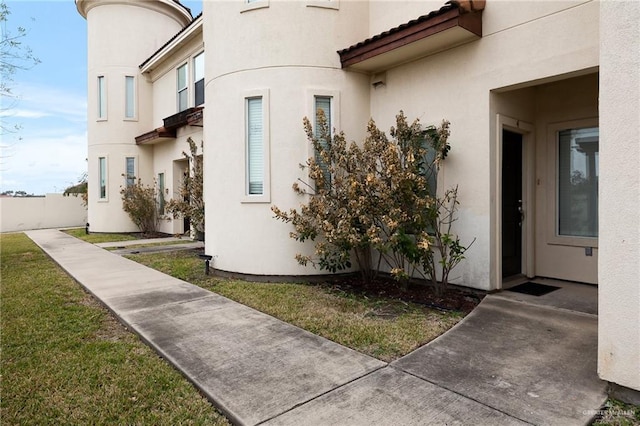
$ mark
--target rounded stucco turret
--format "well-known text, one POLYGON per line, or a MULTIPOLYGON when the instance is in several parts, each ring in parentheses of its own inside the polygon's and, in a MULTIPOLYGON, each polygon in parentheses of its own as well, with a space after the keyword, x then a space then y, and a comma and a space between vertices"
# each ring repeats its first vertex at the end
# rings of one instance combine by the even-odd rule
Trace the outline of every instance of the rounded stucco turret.
POLYGON ((275 205, 285 210, 298 206, 302 200, 290 187, 299 178, 305 179, 299 167, 314 153, 303 131, 303 116, 314 117, 316 109, 323 108, 331 117, 331 124, 355 140, 362 140, 369 115, 369 75, 343 71, 337 51, 368 37, 368 2, 336 1, 279 1, 257 0, 251 1, 204 2, 203 7, 205 37, 207 45, 206 73, 206 96, 210 101, 204 111, 205 153, 214 153, 205 157, 206 252, 216 256, 216 269, 258 275, 307 275, 327 272, 297 265, 295 253, 308 252, 312 245, 304 246, 289 237, 290 225, 276 222, 269 207, 275 205))
POLYGON ((171 0, 76 0, 77 11, 87 20, 88 50, 88 107, 87 120, 89 193, 88 204, 88 220, 92 232, 129 232, 138 230, 122 209, 120 190, 127 182, 127 176, 143 179, 143 183, 152 184, 152 152, 136 145, 135 137, 152 129, 152 99, 150 83, 140 74, 138 66, 193 20, 190 11, 178 2, 171 0))

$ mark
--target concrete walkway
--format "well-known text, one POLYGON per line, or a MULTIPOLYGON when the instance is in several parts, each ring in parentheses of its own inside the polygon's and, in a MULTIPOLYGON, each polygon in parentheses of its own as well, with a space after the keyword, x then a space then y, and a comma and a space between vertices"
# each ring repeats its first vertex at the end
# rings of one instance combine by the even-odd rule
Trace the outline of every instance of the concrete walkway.
POLYGON ((219 408, 236 424, 304 425, 391 425, 469 424, 473 425, 556 424, 561 425, 586 424, 605 399, 605 384, 596 377, 597 316, 489 296, 455 328, 424 347, 390 364, 366 356, 188 283, 178 280, 55 230, 39 230, 26 232, 41 248, 160 354, 188 377, 219 408))

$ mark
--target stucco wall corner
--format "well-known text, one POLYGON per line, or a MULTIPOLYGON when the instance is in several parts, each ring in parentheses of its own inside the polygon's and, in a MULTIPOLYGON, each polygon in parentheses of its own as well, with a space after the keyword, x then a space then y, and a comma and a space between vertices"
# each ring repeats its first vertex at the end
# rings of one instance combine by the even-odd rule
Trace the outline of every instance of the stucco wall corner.
POLYGON ((640 64, 640 1, 600 1, 600 98, 599 219, 599 266, 598 373, 602 379, 640 391, 640 271, 640 169, 640 64))

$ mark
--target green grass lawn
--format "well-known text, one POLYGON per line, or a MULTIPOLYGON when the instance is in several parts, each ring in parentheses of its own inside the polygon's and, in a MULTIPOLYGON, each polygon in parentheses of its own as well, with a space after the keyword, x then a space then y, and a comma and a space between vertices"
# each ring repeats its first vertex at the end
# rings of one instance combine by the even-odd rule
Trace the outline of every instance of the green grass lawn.
MULTIPOLYGON (((134 244, 128 245, 124 248, 128 249, 132 249, 154 247, 171 246, 185 244, 194 243, 195 241, 188 238, 186 238, 176 241, 166 241, 158 243, 152 243, 134 244)), ((107 247, 106 250, 112 251, 121 249, 124 247, 107 247)))
POLYGON ((156 424, 173 425, 177 424, 220 425, 229 424, 189 382, 126 329, 54 263, 24 234, 0 234, 1 256, 1 302, 2 356, 0 361, 1 387, 0 417, 2 425, 51 424, 156 424))
POLYGON ((608 399, 605 404, 605 409, 602 418, 594 422, 592 426, 635 426, 640 425, 640 406, 637 406, 623 403, 613 399, 608 399))
POLYGON ((406 303, 400 300, 366 296, 337 289, 329 285, 316 284, 312 285, 295 283, 259 283, 217 278, 204 275, 204 262, 192 251, 127 255, 130 259, 207 289, 351 348, 385 361, 390 361, 406 354, 433 339, 456 324, 464 316, 459 313, 445 313, 414 304, 406 303))
POLYGON ((139 234, 116 233, 94 233, 86 234, 85 228, 76 228, 74 229, 65 230, 64 232, 70 235, 83 240, 92 244, 108 242, 129 241, 138 239, 142 238, 139 234))

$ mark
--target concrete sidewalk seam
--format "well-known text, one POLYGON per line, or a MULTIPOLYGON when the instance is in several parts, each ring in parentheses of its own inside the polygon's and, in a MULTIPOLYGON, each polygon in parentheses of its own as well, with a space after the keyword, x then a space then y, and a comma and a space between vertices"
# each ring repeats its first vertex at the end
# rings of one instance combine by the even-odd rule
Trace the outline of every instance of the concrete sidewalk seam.
MULTIPOLYGON (((184 370, 181 367, 177 360, 168 353, 163 350, 160 346, 154 343, 139 330, 133 326, 129 326, 129 329, 135 333, 140 339, 160 357, 168 363, 188 381, 194 385, 198 390, 202 394, 210 401, 213 406, 224 414, 233 424, 242 425, 248 424, 242 420, 240 415, 236 413, 217 397, 212 393, 208 391, 205 385, 201 383, 198 379, 190 375, 184 370)), ((117 318, 124 324, 129 324, 127 321, 120 317, 117 318)))
POLYGON ((281 412, 271 417, 261 421, 254 426, 258 426, 268 422, 296 409, 322 397, 328 394, 343 388, 376 372, 385 368, 389 367, 389 363, 386 364, 367 372, 358 377, 352 379, 333 388, 308 399, 293 406, 288 409, 281 412))
POLYGON ((598 318, 598 315, 574 310, 556 306, 537 304, 526 301, 516 299, 512 299, 508 297, 503 296, 499 293, 495 293, 490 295, 490 297, 498 298, 501 300, 522 304, 533 307, 538 308, 546 309, 554 311, 559 311, 563 312, 596 319, 598 318))
POLYGON ((483 406, 500 413, 510 418, 513 418, 519 421, 535 426, 535 424, 523 419, 508 413, 500 409, 487 404, 482 402, 467 395, 465 395, 453 389, 448 388, 440 384, 410 372, 391 364, 388 365, 395 370, 414 377, 420 380, 424 381, 444 390, 451 392, 464 398, 475 402, 483 406))
MULTIPOLYGON (((166 303, 158 305, 143 308, 132 311, 126 313, 129 314, 138 313, 142 313, 147 311, 156 310, 159 308, 165 307, 178 306, 184 304, 195 302, 203 300, 210 298, 214 298, 223 297, 216 293, 210 292, 211 294, 191 299, 184 300, 166 303)), ((232 302, 235 302, 230 299, 224 298, 232 302)), ((131 324, 137 324, 135 322, 131 324)), ((106 303, 105 301, 101 303, 106 303)))

